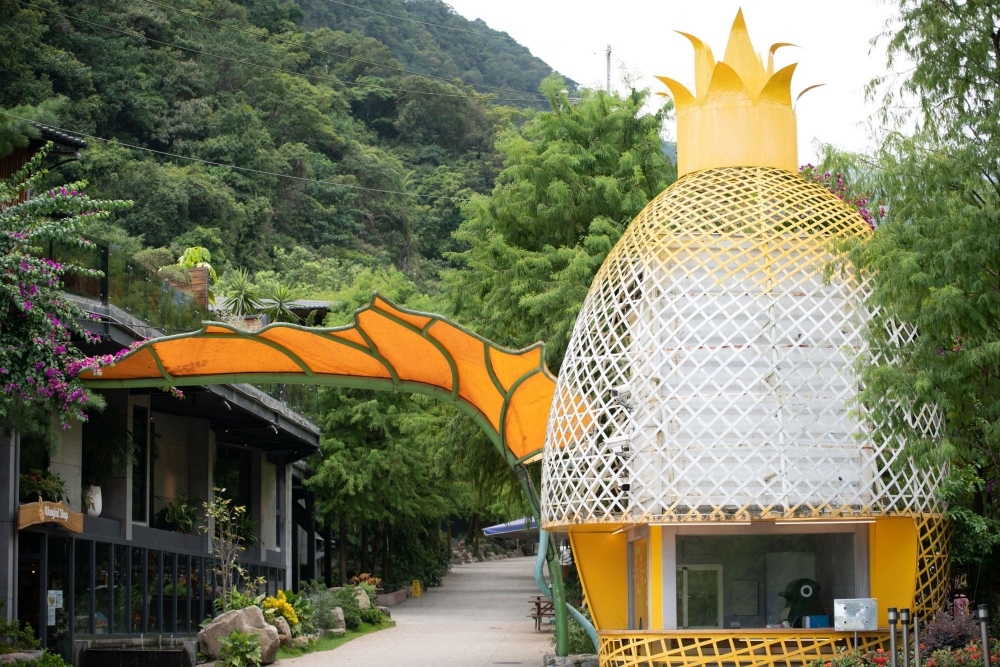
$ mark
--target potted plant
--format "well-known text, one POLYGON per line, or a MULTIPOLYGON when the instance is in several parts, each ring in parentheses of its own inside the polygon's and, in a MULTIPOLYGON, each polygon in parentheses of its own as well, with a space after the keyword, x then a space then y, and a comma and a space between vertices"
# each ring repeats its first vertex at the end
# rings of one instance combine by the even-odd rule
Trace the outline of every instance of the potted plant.
POLYGON ((58 502, 66 498, 67 493, 65 483, 59 474, 46 470, 33 469, 27 473, 22 474, 20 481, 20 492, 21 500, 27 502, 34 502, 40 499, 44 501, 58 502))
POLYGON ((198 525, 197 504, 189 503, 182 494, 176 501, 167 504, 156 513, 154 520, 156 528, 187 534, 195 534, 198 525))
POLYGON ((111 480, 120 475, 136 463, 136 445, 133 441, 131 433, 114 429, 110 424, 95 420, 93 424, 89 423, 85 426, 83 448, 82 483, 85 509, 87 513, 93 516, 100 516, 102 509, 102 487, 106 486, 111 480))

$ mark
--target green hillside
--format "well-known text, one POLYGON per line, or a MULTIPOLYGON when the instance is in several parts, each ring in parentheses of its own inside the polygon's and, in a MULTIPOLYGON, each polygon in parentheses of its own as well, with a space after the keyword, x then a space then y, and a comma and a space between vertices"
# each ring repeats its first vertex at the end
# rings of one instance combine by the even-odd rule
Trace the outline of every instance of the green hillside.
MULTIPOLYGON (((349 3, 329 0, 302 0, 300 6, 305 15, 304 24, 312 28, 325 27, 359 32, 374 38, 389 47, 391 53, 404 67, 421 73, 461 80, 475 85, 482 92, 493 90, 499 97, 511 97, 495 87, 536 94, 541 80, 552 73, 552 69, 543 61, 531 55, 529 50, 505 33, 493 30, 481 20, 469 21, 440 0, 353 0, 349 3)), ((575 87, 575 82, 567 80, 568 85, 575 87)))

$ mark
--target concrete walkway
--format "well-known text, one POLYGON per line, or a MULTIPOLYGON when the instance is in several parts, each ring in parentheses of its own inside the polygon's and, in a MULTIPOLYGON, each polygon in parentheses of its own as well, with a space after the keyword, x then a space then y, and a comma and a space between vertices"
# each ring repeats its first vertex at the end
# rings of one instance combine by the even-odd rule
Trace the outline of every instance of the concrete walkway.
POLYGON ((551 644, 552 630, 535 632, 533 620, 526 616, 530 613, 529 598, 538 593, 533 576, 534 558, 521 557, 490 562, 456 565, 444 579, 443 586, 427 590, 422 598, 409 600, 391 610, 396 627, 363 636, 333 650, 280 661, 280 667, 352 666, 357 667, 483 667, 498 665, 523 665, 527 667, 541 667, 543 654, 555 652, 551 644))

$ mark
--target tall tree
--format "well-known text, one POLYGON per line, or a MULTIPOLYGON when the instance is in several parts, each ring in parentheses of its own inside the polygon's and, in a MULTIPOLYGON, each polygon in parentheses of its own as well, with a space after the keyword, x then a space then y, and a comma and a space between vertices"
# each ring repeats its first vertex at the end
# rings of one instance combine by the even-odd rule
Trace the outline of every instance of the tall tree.
POLYGON ((501 137, 497 145, 505 166, 491 194, 473 197, 465 209, 466 217, 455 236, 469 248, 450 256, 463 267, 449 275, 456 313, 471 327, 493 340, 519 348, 541 339, 547 342, 547 363, 558 370, 579 309, 597 269, 634 216, 653 197, 673 181, 677 172, 663 154, 659 134, 665 109, 652 114, 641 111, 648 93, 634 90, 626 97, 610 96, 602 92, 584 91, 582 98, 571 102, 564 91, 561 79, 551 77, 542 84, 554 111, 537 113, 518 130, 512 130, 501 137))
POLYGON ((900 60, 913 62, 903 80, 874 80, 869 92, 882 95, 881 119, 900 129, 888 133, 872 161, 853 160, 852 177, 888 204, 889 216, 870 242, 854 249, 850 257, 871 282, 871 306, 880 309, 869 330, 869 341, 878 356, 863 369, 866 386, 860 400, 875 406, 888 405, 878 398, 890 396, 916 415, 927 406, 939 406, 946 418, 945 431, 930 441, 922 440, 902 412, 881 411, 891 428, 909 436, 912 453, 928 463, 951 462, 952 475, 946 487, 953 517, 959 524, 953 558, 968 564, 995 557, 1000 538, 1000 517, 994 500, 1000 479, 1000 140, 1000 6, 987 1, 901 0, 899 18, 884 35, 890 66, 900 60), (916 329, 917 337, 901 346, 885 326, 889 322, 916 329))

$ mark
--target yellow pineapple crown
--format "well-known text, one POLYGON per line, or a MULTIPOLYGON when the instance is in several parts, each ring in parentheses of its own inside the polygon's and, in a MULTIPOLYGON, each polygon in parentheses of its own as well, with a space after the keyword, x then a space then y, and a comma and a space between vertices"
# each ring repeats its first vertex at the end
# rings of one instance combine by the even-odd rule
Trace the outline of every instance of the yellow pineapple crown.
POLYGON ((735 166, 766 166, 796 172, 798 168, 796 119, 791 92, 791 81, 796 63, 774 72, 774 54, 778 48, 792 44, 776 43, 768 50, 766 70, 761 55, 754 51, 741 10, 739 10, 732 27, 723 61, 716 62, 709 46, 691 34, 679 32, 695 46, 695 95, 675 79, 656 77, 669 88, 675 103, 677 130, 678 176, 709 168, 735 166))

